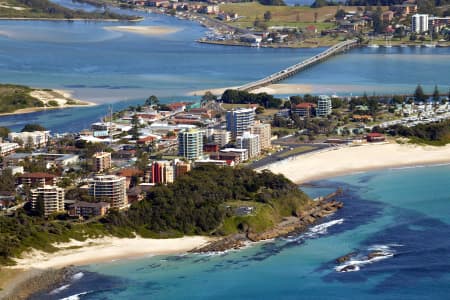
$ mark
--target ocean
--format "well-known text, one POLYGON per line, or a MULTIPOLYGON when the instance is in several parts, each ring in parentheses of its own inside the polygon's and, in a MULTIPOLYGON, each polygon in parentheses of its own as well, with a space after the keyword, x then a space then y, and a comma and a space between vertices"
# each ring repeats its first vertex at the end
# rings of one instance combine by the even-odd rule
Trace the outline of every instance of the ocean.
POLYGON ((122 260, 80 267, 73 281, 58 289, 34 295, 31 299, 369 299, 447 299, 450 292, 450 165, 399 168, 353 174, 315 182, 302 188, 312 197, 326 194, 341 186, 344 192, 340 199, 345 203, 344 208, 302 234, 255 244, 244 249, 214 254, 190 254, 150 257, 132 260, 122 260), (350 261, 338 265, 335 259, 353 252, 350 261), (366 256, 375 251, 383 255, 370 259, 366 256), (347 272, 340 272, 348 265, 354 265, 353 269, 347 272))

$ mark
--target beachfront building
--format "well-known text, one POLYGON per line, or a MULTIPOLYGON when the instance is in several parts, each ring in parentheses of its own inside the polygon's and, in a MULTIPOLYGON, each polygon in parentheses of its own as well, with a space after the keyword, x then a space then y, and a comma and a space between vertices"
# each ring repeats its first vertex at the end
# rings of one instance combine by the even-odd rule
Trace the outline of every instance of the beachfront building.
POLYGON ((110 169, 112 165, 111 162, 111 153, 109 152, 98 152, 93 155, 93 163, 94 171, 99 173, 103 172, 108 169, 110 169))
POLYGON ((226 130, 214 130, 213 134, 212 135, 212 141, 220 147, 220 148, 223 147, 228 144, 231 140, 231 132, 226 130))
POLYGON ((197 159, 203 156, 203 131, 196 129, 192 129, 180 132, 178 135, 178 154, 186 159, 191 160, 197 159))
POLYGON ((0 157, 2 157, 10 154, 16 152, 14 151, 20 147, 18 143, 11 143, 5 142, 7 143, 0 143, 0 157))
POLYGON ((240 108, 232 111, 228 111, 226 115, 227 126, 227 130, 231 132, 233 138, 240 136, 246 131, 248 131, 254 123, 255 117, 255 108, 240 108))
POLYGON ((32 132, 9 132, 8 137, 9 141, 21 143, 25 146, 27 147, 34 148, 38 148, 42 147, 46 145, 49 139, 49 131, 34 131, 32 132))
POLYGON ((68 210, 69 216, 76 217, 91 218, 89 217, 101 216, 105 215, 110 208, 111 207, 110 203, 104 202, 93 203, 89 202, 81 201, 76 201, 75 203, 70 205, 68 210))
POLYGON ((96 202, 106 202, 110 203, 112 208, 122 208, 127 205, 126 184, 126 178, 114 175, 97 175, 88 180, 88 193, 92 198, 96 202))
POLYGON ((34 210, 38 210, 42 209, 44 216, 48 216, 56 212, 60 212, 64 211, 64 189, 56 186, 50 185, 39 187, 35 189, 30 189, 30 196, 32 208, 34 210))
POLYGON ((239 163, 240 162, 243 162, 249 159, 248 149, 232 148, 226 148, 219 151, 220 154, 229 153, 234 153, 239 155, 240 159, 239 163))
POLYGON ((249 132, 245 132, 242 136, 237 137, 236 142, 238 148, 248 150, 248 156, 250 159, 256 157, 260 154, 261 151, 259 139, 259 135, 253 134, 249 132))
POLYGON ((173 183, 174 181, 174 164, 170 161, 165 160, 161 160, 159 161, 155 161, 151 163, 150 170, 150 174, 149 179, 150 183, 159 184, 164 184, 173 183))
POLYGON ((411 18, 411 28, 412 32, 418 33, 420 34, 421 33, 428 32, 428 26, 429 22, 428 18, 429 18, 428 14, 414 14, 411 18))
POLYGON ((271 148, 271 125, 267 123, 261 123, 258 121, 250 128, 250 132, 259 136, 260 149, 267 149, 271 148))
POLYGON ((318 101, 317 109, 316 111, 316 115, 320 117, 326 117, 326 116, 331 114, 332 112, 332 102, 330 97, 325 95, 320 95, 318 101))

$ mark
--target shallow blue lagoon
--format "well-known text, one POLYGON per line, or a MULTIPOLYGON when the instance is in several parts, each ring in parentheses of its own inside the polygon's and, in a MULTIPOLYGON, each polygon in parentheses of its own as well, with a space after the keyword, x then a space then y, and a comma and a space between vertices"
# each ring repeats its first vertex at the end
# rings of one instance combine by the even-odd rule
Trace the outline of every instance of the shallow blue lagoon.
POLYGON ((344 191, 342 198, 346 205, 342 210, 300 235, 254 245, 246 249, 218 255, 201 255, 161 256, 86 266, 80 269, 84 276, 59 293, 35 295, 34 299, 57 299, 77 294, 80 299, 398 299, 447 299, 450 292, 450 205, 450 165, 421 168, 395 169, 352 175, 317 182, 303 189, 313 196, 341 187, 344 191), (358 266, 358 270, 351 272, 336 272, 341 267, 334 259, 351 252, 356 252, 350 263, 358 266), (384 252, 386 256, 368 262, 364 255, 376 250, 384 252))

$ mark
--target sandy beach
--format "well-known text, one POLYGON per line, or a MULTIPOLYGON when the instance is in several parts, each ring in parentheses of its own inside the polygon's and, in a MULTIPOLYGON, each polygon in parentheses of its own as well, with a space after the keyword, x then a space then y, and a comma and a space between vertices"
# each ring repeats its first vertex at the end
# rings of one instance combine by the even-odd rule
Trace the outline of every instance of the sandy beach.
POLYGON ((77 99, 75 99, 70 91, 66 90, 43 90, 37 89, 29 93, 31 96, 40 100, 45 106, 43 107, 34 107, 19 109, 13 112, 9 113, 0 113, 0 116, 24 114, 53 109, 61 109, 75 107, 81 107, 94 106, 98 104, 93 102, 77 99), (50 101, 55 101, 59 106, 48 106, 50 101))
POLYGON ((106 30, 108 30, 122 32, 134 33, 149 36, 155 36, 171 34, 175 33, 181 30, 181 28, 175 27, 152 26, 105 26, 107 27, 102 27, 106 30))
POLYGON ((120 259, 130 259, 156 255, 161 255, 183 253, 206 244, 213 239, 208 237, 198 236, 187 236, 187 237, 168 239, 149 239, 138 237, 132 239, 128 238, 105 237, 97 239, 91 239, 81 242, 74 240, 68 243, 62 243, 54 245, 63 250, 53 253, 48 253, 34 250, 23 254, 21 259, 16 260, 17 264, 15 266, 5 267, 0 271, 6 275, 0 282, 0 299, 6 298, 18 286, 49 269, 57 269, 69 266, 80 266, 94 263, 109 262, 120 259))
POLYGON ((326 149, 322 151, 298 156, 291 158, 263 167, 262 169, 268 169, 275 173, 281 173, 291 180, 299 184, 321 179, 357 172, 396 167, 414 166, 450 163, 450 145, 440 147, 422 146, 407 144, 386 143, 382 144, 367 144, 359 146, 350 146, 326 149))

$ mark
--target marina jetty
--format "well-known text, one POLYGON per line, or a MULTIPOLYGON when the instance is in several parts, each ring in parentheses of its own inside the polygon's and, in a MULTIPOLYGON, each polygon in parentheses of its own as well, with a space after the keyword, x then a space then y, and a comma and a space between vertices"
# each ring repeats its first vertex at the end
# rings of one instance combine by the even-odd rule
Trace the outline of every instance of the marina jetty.
POLYGON ((348 50, 358 46, 360 42, 356 39, 341 42, 329 48, 313 57, 307 59, 289 67, 278 72, 256 81, 248 83, 237 88, 238 90, 245 91, 251 91, 261 87, 267 86, 281 81, 293 76, 298 73, 307 68, 315 64, 322 62, 330 57, 348 50))

